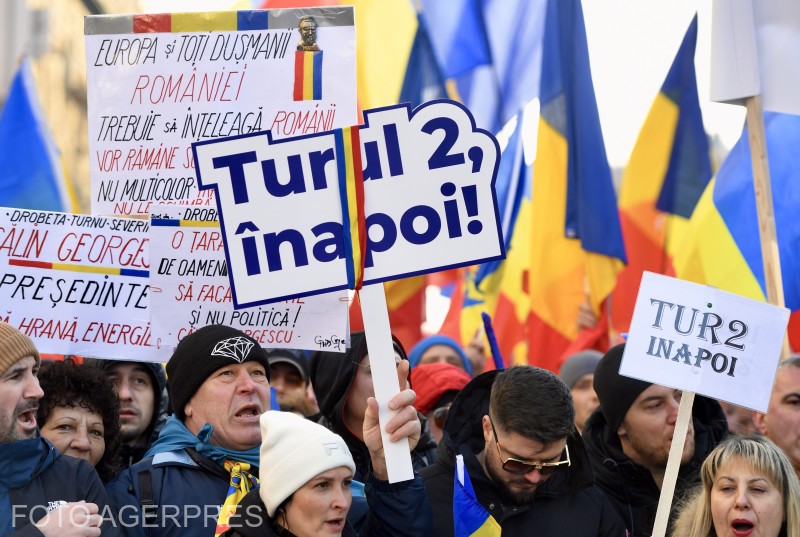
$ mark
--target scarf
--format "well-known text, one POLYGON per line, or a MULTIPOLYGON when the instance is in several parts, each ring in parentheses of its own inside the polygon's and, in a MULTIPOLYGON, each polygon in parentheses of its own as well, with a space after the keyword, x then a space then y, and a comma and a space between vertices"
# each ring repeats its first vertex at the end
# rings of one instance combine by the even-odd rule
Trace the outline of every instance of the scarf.
POLYGON ((212 424, 207 423, 203 426, 196 436, 179 420, 172 414, 161 431, 158 438, 145 455, 145 458, 160 453, 174 451, 187 448, 193 448, 199 453, 222 465, 227 460, 248 463, 250 467, 259 467, 260 447, 259 445, 245 451, 239 451, 227 449, 210 443, 213 430, 212 424))

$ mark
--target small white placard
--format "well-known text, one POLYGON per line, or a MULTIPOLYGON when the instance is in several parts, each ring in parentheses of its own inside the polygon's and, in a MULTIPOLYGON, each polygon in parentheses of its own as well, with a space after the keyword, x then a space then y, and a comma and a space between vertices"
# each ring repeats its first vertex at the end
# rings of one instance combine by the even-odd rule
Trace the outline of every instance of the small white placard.
POLYGON ((214 324, 224 324, 241 330, 257 340, 263 347, 337 351, 345 351, 348 308, 348 296, 346 291, 312 296, 254 308, 234 310, 231 289, 216 207, 152 206, 150 234, 152 264, 150 306, 154 338, 161 343, 174 346, 186 335, 203 326, 214 324))
POLYGON ((766 412, 790 312, 786 309, 739 296, 711 287, 652 273, 644 272, 619 374, 675 388, 694 392, 759 411, 766 412))

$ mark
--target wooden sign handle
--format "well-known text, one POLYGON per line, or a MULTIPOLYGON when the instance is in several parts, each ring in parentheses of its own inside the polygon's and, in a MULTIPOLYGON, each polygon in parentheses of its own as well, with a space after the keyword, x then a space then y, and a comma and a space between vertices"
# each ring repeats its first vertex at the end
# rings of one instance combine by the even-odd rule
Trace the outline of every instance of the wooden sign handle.
POLYGON ((667 466, 662 484, 658 507, 652 535, 654 537, 665 537, 676 483, 681 463, 681 459, 690 421, 692 417, 692 409, 695 393, 683 390, 669 454, 667 466))

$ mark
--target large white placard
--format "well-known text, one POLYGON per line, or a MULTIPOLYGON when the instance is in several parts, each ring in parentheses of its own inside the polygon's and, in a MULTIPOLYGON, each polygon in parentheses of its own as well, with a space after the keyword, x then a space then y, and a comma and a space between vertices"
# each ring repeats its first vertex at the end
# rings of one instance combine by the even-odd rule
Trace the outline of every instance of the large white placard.
POLYGON ((148 222, 142 220, 6 208, 0 208, 0 318, 30 336, 40 352, 144 361, 166 361, 172 349, 156 349, 149 322, 148 296, 149 290, 149 257, 148 222))
POLYGON ((211 192, 199 193, 190 144, 195 141, 238 135, 270 129, 276 138, 319 132, 357 122, 353 7, 319 8, 164 14, 90 16, 85 19, 91 196, 92 214, 146 214, 151 203, 214 206, 211 192), (311 45, 301 43, 299 27, 304 17, 311 17, 315 33, 311 45))
POLYGON ((352 157, 363 173, 366 240, 364 285, 502 258, 504 252, 494 188, 500 149, 490 133, 477 128, 468 109, 452 101, 433 101, 412 110, 405 104, 365 112, 365 125, 356 131, 361 141, 351 138, 348 129, 275 141, 269 132, 193 144, 201 188, 214 188, 221 211, 221 222, 237 308, 344 289, 348 286, 340 179, 352 157), (359 145, 347 150, 348 141, 359 145))
POLYGON ((256 339, 263 347, 337 351, 345 352, 347 338, 348 294, 344 291, 289 300, 269 305, 237 310, 233 308, 232 295, 216 208, 198 207, 152 206, 150 216, 151 285, 150 300, 153 337, 163 344, 176 345, 184 336, 201 327, 211 324, 224 324, 241 330, 256 339))
POLYGON ((651 382, 697 393, 760 411, 766 411, 789 317, 787 309, 735 295, 715 288, 652 273, 644 272, 620 369, 621 374, 651 382))

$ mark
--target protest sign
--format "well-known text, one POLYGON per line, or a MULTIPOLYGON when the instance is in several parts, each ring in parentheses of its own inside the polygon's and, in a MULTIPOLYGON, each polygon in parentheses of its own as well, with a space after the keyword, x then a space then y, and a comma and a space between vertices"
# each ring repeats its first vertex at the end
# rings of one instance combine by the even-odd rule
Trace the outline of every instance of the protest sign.
POLYGON ((408 104, 367 111, 363 127, 277 140, 268 132, 193 144, 200 188, 214 188, 221 212, 222 229, 236 307, 247 307, 348 288, 348 235, 353 217, 343 218, 343 200, 351 198, 341 192, 342 178, 356 170, 363 173, 363 205, 365 241, 363 285, 497 259, 504 255, 494 184, 500 152, 496 140, 487 132, 477 128, 468 109, 452 101, 432 101, 412 111, 408 104))
POLYGON ((621 374, 666 386, 698 393, 762 412, 766 411, 789 315, 787 309, 749 299, 714 288, 656 274, 644 272, 620 369, 621 374))
POLYGON ((328 130, 357 122, 353 7, 330 8, 233 11, 226 12, 88 16, 85 21, 90 168, 92 213, 97 214, 146 214, 151 203, 214 206, 209 192, 199 195, 189 143, 270 129, 276 138, 328 130))
POLYGON ((412 110, 407 104, 365 111, 365 126, 276 140, 270 132, 192 143, 200 188, 213 188, 220 211, 221 226, 236 309, 362 286, 360 296, 389 479, 393 483, 414 477, 406 442, 392 442, 384 427, 393 414, 387 404, 398 391, 397 371, 394 365, 386 301, 380 282, 502 258, 504 250, 494 185, 499 161, 499 146, 490 133, 477 128, 469 110, 454 101, 432 101, 412 110))
POLYGON ((40 352, 144 361, 165 361, 170 351, 156 348, 150 329, 148 301, 149 283, 149 265, 148 222, 136 219, 110 218, 76 214, 6 208, 0 209, 0 319, 18 328, 32 339, 40 352))
POLYGON ((211 324, 224 324, 241 330, 255 339, 264 347, 335 351, 344 352, 347 338, 348 294, 344 291, 291 300, 266 306, 234 310, 217 209, 207 207, 186 207, 153 205, 151 209, 150 218, 151 285, 150 300, 153 337, 163 344, 175 345, 186 335, 203 326, 211 324))

